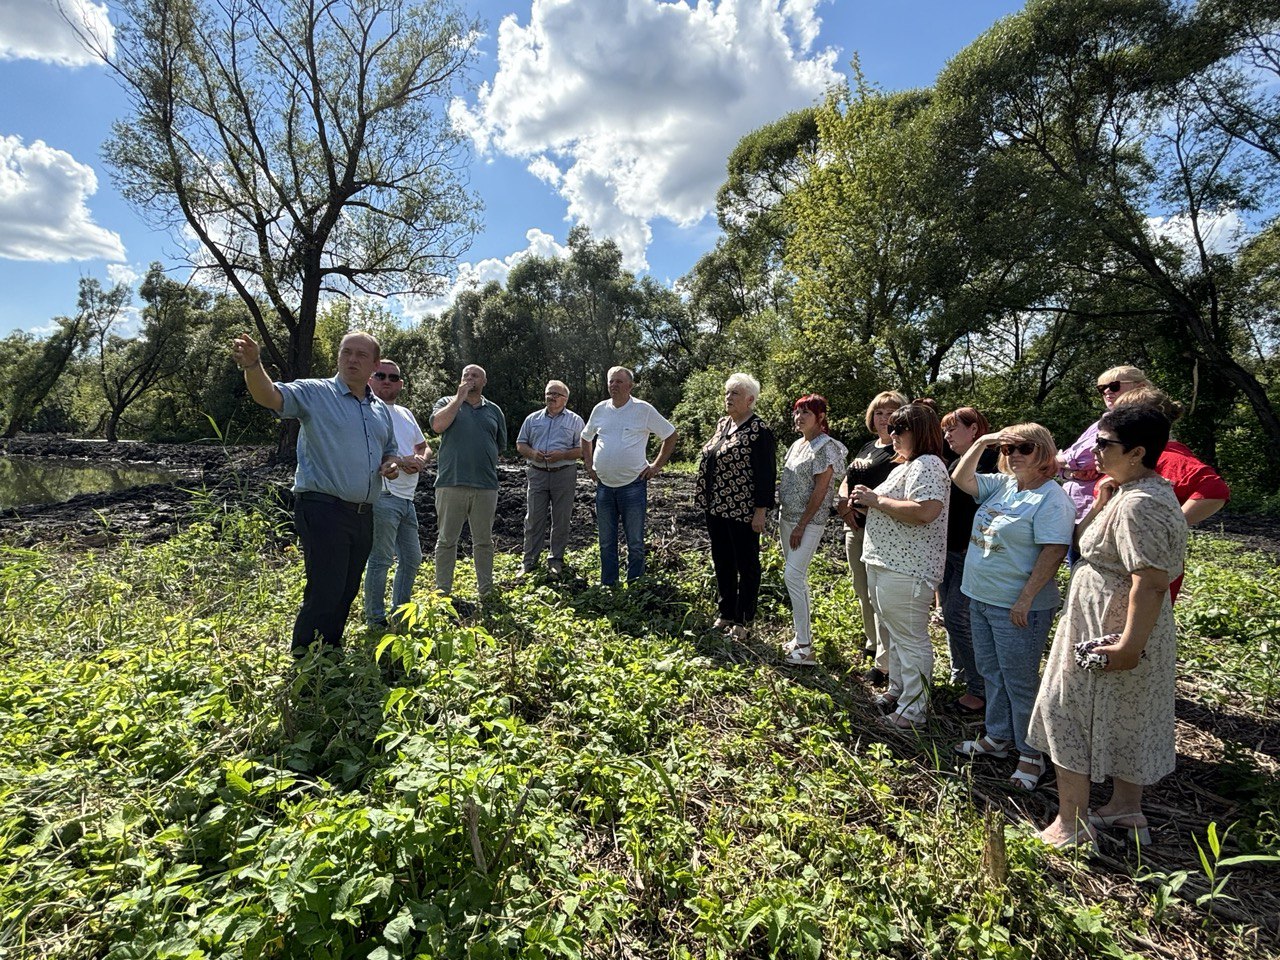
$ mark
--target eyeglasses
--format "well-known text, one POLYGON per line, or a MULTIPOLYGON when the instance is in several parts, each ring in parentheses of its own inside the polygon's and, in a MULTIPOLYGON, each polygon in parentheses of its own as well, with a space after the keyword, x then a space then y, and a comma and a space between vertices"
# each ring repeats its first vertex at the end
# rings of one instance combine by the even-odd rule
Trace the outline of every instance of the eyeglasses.
POLYGON ((1105 384, 1098 384, 1096 388, 1099 394, 1104 394, 1108 392, 1119 392, 1123 384, 1130 383, 1131 381, 1116 380, 1105 384))
POLYGON ((1024 456, 1029 456, 1037 449, 1036 444, 1032 442, 1022 442, 1015 444, 1000 444, 998 448, 1001 454, 1007 457, 1016 452, 1024 456))
POLYGON ((402 378, 399 373, 390 373, 379 371, 372 374, 373 378, 381 381, 384 380, 388 380, 392 382, 401 382, 402 378))
POLYGON ((906 434, 911 432, 911 428, 905 424, 889 424, 886 429, 889 434, 894 435, 906 434))
POLYGON ((568 395, 564 393, 549 392, 544 395, 544 399, 567 398, 568 395))
POLYGON ((1095 438, 1094 451, 1100 451, 1104 450, 1108 447, 1114 445, 1118 446, 1125 450, 1125 444, 1119 440, 1113 440, 1099 436, 1095 438))

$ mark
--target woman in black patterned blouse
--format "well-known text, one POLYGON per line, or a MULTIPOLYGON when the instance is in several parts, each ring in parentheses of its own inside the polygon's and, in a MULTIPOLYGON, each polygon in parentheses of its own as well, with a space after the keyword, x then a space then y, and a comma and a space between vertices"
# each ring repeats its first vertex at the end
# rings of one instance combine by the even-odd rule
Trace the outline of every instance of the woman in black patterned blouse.
POLYGON ((725 383, 725 416, 719 421, 712 437, 702 449, 696 482, 695 504, 704 509, 719 593, 719 615, 713 625, 740 639, 746 637, 756 612, 761 575, 760 536, 764 529, 766 510, 775 505, 776 464, 776 441, 772 432, 753 411, 760 388, 758 380, 744 373, 733 373, 725 383))

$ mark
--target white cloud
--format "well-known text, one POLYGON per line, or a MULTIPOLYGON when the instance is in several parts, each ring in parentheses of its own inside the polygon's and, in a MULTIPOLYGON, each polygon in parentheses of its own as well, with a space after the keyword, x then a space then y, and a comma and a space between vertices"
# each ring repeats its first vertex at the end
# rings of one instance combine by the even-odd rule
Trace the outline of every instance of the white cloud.
POLYGON ((108 18, 108 5, 85 0, 0 0, 0 59, 35 59, 63 66, 80 66, 96 62, 99 58, 84 47, 68 19, 96 45, 103 47, 109 56, 113 51, 114 30, 108 18))
POLYGON ((460 264, 457 276, 449 289, 437 297, 399 297, 402 316, 416 322, 430 314, 438 314, 453 304, 460 294, 467 291, 481 289, 490 282, 504 284, 514 266, 529 255, 545 258, 567 258, 570 252, 568 247, 558 243, 553 236, 534 227, 526 232, 527 247, 504 258, 490 258, 474 263, 465 262, 460 264))
POLYGON ((643 269, 652 220, 661 216, 683 227, 696 223, 712 208, 728 155, 744 134, 819 99, 839 77, 834 68, 837 52, 830 48, 814 50, 820 24, 816 11, 822 0, 702 0, 695 6, 658 0, 533 0, 528 26, 509 14, 498 28, 498 73, 480 88, 476 104, 455 103, 450 114, 483 153, 492 149, 525 159, 532 174, 556 187, 567 202, 569 219, 588 224, 595 235, 618 241, 629 269, 643 269))
POLYGON ((112 285, 123 284, 132 287, 142 278, 143 274, 133 265, 125 263, 109 263, 106 269, 108 279, 112 285))
POLYGON ((19 136, 2 136, 0 140, 0 258, 59 262, 100 258, 113 261, 125 261, 125 250, 119 235, 95 224, 85 201, 98 190, 97 178, 92 168, 75 160, 69 153, 52 148, 39 139, 26 147, 19 136))
MULTIPOLYGON (((1199 219, 1199 227, 1205 247, 1212 254, 1233 254, 1240 246, 1247 234, 1248 228, 1237 210, 1225 208, 1220 211, 1203 213, 1199 219)), ((1168 216, 1147 218, 1148 227, 1156 237, 1174 243, 1187 255, 1193 257, 1199 256, 1191 218, 1186 213, 1168 216)))

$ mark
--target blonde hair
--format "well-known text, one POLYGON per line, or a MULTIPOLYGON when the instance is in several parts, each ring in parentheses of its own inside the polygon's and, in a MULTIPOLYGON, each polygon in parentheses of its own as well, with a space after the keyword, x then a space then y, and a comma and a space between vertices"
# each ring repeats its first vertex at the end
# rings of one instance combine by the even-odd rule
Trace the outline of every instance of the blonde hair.
MULTIPOLYGON (((1056 460, 1057 446, 1050 431, 1040 424, 1031 422, 1012 425, 1001 430, 1001 437, 1010 436, 1036 445, 1036 465, 1044 477, 1051 477, 1058 472, 1058 465, 1056 460)), ((999 457, 998 468, 1001 473, 1013 476, 1013 471, 1009 466, 1007 457, 1002 452, 999 457)))
POLYGON ((1118 396, 1115 400, 1115 405, 1140 403, 1152 406, 1164 414, 1171 424, 1177 421, 1182 416, 1182 406, 1163 391, 1148 383, 1136 387, 1118 396))
POLYGON ((871 401, 866 410, 865 417, 865 423, 868 431, 876 434, 873 417, 876 410, 882 408, 891 408, 895 411, 909 403, 905 395, 897 391, 889 390, 877 394, 871 401))
POLYGON ((1132 365, 1120 365, 1108 369, 1098 376, 1097 380, 1100 384, 1118 380, 1122 382, 1137 384, 1149 384, 1144 371, 1132 365))

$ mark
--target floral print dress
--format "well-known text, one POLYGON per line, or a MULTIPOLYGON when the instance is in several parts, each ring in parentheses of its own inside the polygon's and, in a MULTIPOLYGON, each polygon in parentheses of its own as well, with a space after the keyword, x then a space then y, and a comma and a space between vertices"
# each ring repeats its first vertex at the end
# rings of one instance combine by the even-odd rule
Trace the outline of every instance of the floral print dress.
POLYGON ((1027 739, 1035 748, 1047 751, 1055 764, 1100 782, 1111 776, 1142 786, 1155 783, 1175 768, 1174 713, 1176 669, 1176 640, 1172 607, 1167 594, 1138 666, 1128 671, 1088 671, 1075 664, 1074 645, 1079 641, 1123 631, 1128 611, 1132 572, 1142 569, 1161 569, 1173 579, 1182 571, 1189 531, 1169 482, 1156 475, 1124 483, 1080 538, 1081 562, 1075 567, 1066 608, 1059 623, 1031 720, 1027 739))

